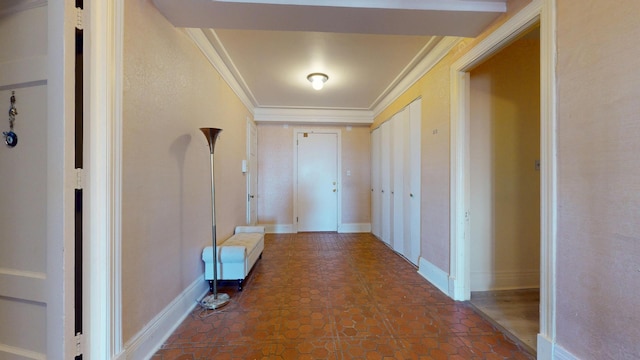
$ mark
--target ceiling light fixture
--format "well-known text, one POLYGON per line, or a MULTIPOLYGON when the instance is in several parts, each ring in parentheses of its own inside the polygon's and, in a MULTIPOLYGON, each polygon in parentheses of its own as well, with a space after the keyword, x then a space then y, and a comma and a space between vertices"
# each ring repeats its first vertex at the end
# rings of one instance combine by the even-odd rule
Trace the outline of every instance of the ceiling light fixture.
POLYGON ((319 90, 323 88, 324 84, 328 79, 327 75, 323 73, 312 73, 307 76, 307 79, 311 82, 312 86, 315 90, 319 90))

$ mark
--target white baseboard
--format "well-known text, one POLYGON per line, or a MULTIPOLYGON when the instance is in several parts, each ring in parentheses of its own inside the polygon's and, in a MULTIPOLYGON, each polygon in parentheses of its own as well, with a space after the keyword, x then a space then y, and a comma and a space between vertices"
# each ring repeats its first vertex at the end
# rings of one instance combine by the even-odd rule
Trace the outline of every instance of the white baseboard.
MULTIPOLYGON (((371 224, 367 223, 350 223, 340 225, 338 231, 340 233, 366 233, 371 232, 371 224)), ((295 228, 293 224, 260 224, 260 226, 264 226, 265 230, 265 233, 278 234, 292 233, 296 233, 295 228)))
POLYGON ((204 274, 197 279, 180 294, 139 332, 129 341, 125 345, 125 359, 147 359, 151 358, 164 342, 175 330, 194 308, 197 304, 197 301, 203 297, 209 289, 207 282, 204 279, 204 274))
POLYGON ((369 223, 344 223, 339 226, 338 232, 341 233, 367 233, 371 232, 371 224, 369 223))
POLYGON ((265 233, 277 234, 280 233, 295 233, 293 224, 262 224, 259 226, 264 226, 265 230, 265 233))
POLYGON ((578 358, 568 351, 561 346, 556 344, 555 347, 554 356, 553 360, 579 360, 578 358))
POLYGON ((532 270, 528 271, 515 271, 493 272, 471 272, 471 291, 481 291, 504 290, 515 289, 536 288, 540 288, 540 274, 539 270, 532 270))
POLYGON ((580 360, 580 359, 559 345, 554 343, 547 338, 541 334, 537 334, 537 360, 580 360))
POLYGON ((551 341, 541 334, 537 334, 537 350, 536 348, 537 355, 537 360, 553 360, 554 345, 551 341))
POLYGON ((444 271, 435 265, 431 263, 422 257, 419 257, 419 268, 418 273, 435 286, 440 290, 449 296, 451 296, 449 289, 449 274, 444 271))

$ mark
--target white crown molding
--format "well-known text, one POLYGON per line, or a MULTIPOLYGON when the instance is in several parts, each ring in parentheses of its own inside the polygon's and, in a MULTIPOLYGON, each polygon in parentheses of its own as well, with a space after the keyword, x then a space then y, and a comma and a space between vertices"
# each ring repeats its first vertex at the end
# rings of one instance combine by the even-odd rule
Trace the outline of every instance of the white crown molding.
POLYGON ((235 77, 211 43, 202 29, 189 28, 185 30, 188 35, 194 42, 213 66, 219 73, 223 79, 231 88, 248 110, 253 113, 255 108, 255 104, 249 97, 235 77))
POLYGON ((385 109, 436 65, 461 39, 456 37, 443 37, 424 58, 381 99, 376 99, 371 110, 333 109, 302 109, 280 108, 262 108, 257 105, 257 101, 252 98, 252 94, 248 94, 213 45, 204 31, 212 31, 212 37, 217 38, 213 30, 206 30, 190 28, 185 30, 188 35, 243 103, 254 115, 257 122, 317 123, 334 124, 371 124, 374 118, 385 109))
POLYGON ((343 7, 375 9, 424 10, 457 11, 506 12, 506 0, 449 0, 445 1, 439 0, 404 0, 402 1, 392 0, 290 0, 214 0, 218 2, 266 4, 275 5, 310 6, 343 7))
POLYGON ((445 57, 456 44, 458 44, 461 38, 455 37, 444 37, 439 42, 416 66, 413 70, 406 75, 383 99, 376 104, 372 111, 375 118, 377 116, 383 111, 400 96, 404 93, 445 57))
POLYGON ((351 110, 317 109, 300 109, 278 108, 254 108, 254 119, 256 122, 271 123, 312 123, 317 124, 370 125, 373 121, 373 113, 368 110, 351 110))

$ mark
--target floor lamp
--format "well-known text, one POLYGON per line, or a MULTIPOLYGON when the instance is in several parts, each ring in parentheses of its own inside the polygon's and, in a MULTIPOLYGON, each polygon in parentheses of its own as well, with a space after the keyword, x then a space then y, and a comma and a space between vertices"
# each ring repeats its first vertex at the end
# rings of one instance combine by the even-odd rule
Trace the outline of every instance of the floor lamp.
POLYGON ((225 306, 229 301, 229 295, 224 293, 218 293, 217 288, 217 281, 218 259, 217 251, 216 230, 215 203, 215 190, 214 167, 214 150, 216 139, 222 130, 217 128, 200 128, 207 139, 210 148, 211 188, 212 223, 213 273, 213 293, 205 297, 201 302, 202 306, 208 309, 216 309, 225 306))

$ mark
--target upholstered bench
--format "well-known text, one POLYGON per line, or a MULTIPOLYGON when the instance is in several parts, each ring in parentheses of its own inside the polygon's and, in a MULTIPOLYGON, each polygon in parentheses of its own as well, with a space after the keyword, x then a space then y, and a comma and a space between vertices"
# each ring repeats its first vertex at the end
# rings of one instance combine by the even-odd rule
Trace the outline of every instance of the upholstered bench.
MULTIPOLYGON (((218 280, 230 280, 237 281, 239 290, 242 290, 243 283, 256 261, 261 258, 264 247, 264 227, 260 226, 236 226, 234 235, 222 242, 218 243, 217 250, 218 259, 217 276, 218 280)), ((202 253, 202 259, 205 264, 205 280, 209 281, 210 287, 213 292, 213 246, 207 246, 202 253)))

